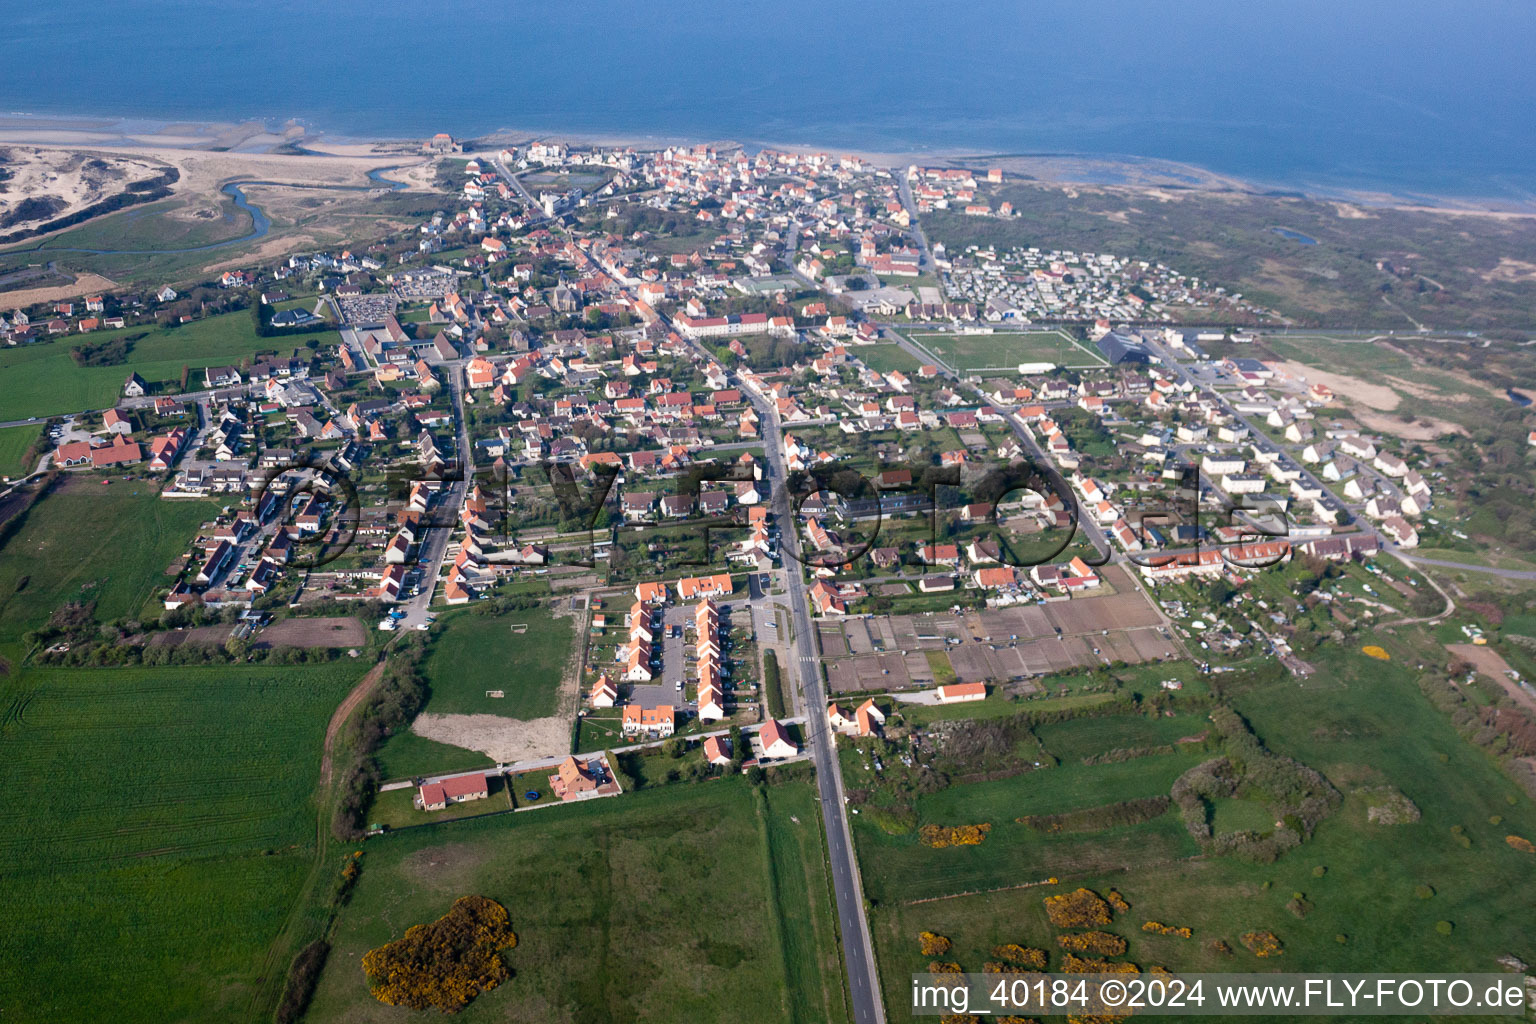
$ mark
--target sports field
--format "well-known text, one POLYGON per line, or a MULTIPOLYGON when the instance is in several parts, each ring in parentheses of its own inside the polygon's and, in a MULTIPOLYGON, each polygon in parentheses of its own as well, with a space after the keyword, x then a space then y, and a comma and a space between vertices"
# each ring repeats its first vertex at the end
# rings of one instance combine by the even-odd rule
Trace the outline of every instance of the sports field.
POLYGON ((917 370, 920 362, 896 344, 881 344, 859 347, 854 353, 856 357, 872 370, 882 374, 897 371, 910 375, 917 370))
POLYGON ((0 903, 6 907, 7 928, 0 930, 0 1017, 8 1021, 110 1020, 132 1022, 252 1020, 252 995, 259 976, 283 969, 265 960, 314 864, 317 815, 313 800, 327 718, 366 667, 348 660, 325 666, 149 669, 26 669, 0 680, 0 741, 6 761, 6 785, 0 788, 0 812, 10 824, 0 836, 0 903))
POLYGON ((436 637, 423 667, 431 689, 426 711, 437 714, 496 714, 523 720, 551 716, 557 711, 559 684, 571 652, 573 629, 569 619, 555 617, 546 607, 513 611, 504 616, 482 615, 467 611, 455 614, 440 637, 436 637), (488 697, 487 691, 503 693, 503 697, 488 697))
POLYGON ((815 792, 799 780, 757 790, 739 777, 704 783, 674 785, 577 805, 485 818, 401 833, 370 841, 363 876, 335 931, 334 946, 306 1021, 389 1022, 404 1019, 400 1011, 375 1002, 358 965, 363 953, 442 913, 461 895, 485 895, 507 906, 519 943, 505 954, 515 976, 498 989, 480 996, 460 1015, 465 1022, 628 1021, 661 1020, 729 1024, 750 1019, 809 1024, 847 1020, 815 792))
POLYGON ((992 368, 1014 369, 1021 363, 1052 363, 1064 366, 1103 366, 1106 362, 1092 347, 1077 342, 1062 331, 1050 331, 982 334, 926 333, 912 335, 913 339, 942 358, 957 370, 972 370, 992 368))

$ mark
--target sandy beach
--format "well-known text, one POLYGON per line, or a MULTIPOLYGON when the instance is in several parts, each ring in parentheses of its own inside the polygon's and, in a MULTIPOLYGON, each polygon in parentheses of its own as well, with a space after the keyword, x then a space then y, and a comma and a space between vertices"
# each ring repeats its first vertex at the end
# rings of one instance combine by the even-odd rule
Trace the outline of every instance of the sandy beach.
MULTIPOLYGON (((421 138, 361 138, 328 133, 292 123, 276 129, 262 122, 196 123, 0 116, 0 144, 71 150, 96 149, 136 154, 178 166, 189 181, 177 189, 185 193, 245 176, 279 178, 297 184, 348 184, 366 180, 367 170, 406 163, 397 179, 417 187, 430 181, 429 160, 420 150, 421 138)), ((1129 156, 1101 157, 1067 154, 991 154, 974 149, 937 149, 918 152, 887 152, 769 140, 710 140, 665 136, 533 131, 507 128, 473 139, 473 155, 540 140, 556 140, 579 146, 624 147, 644 151, 703 144, 717 147, 848 154, 893 171, 914 164, 925 166, 993 166, 1047 184, 1154 191, 1159 189, 1261 193, 1275 191, 1280 185, 1245 180, 1176 161, 1129 156)), ((1341 216, 1366 216, 1370 207, 1497 217, 1536 217, 1536 204, 1481 198, 1405 196, 1386 192, 1318 188, 1295 190, 1311 197, 1339 202, 1341 216)))

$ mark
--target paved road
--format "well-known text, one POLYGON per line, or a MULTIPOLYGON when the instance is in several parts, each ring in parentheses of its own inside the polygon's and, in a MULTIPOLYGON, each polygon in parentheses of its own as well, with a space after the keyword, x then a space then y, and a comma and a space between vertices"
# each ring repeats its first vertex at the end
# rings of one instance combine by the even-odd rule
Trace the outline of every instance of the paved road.
MULTIPOLYGON (((454 517, 462 506, 474 473, 471 448, 463 413, 461 361, 444 364, 456 422, 457 454, 463 470, 458 479, 448 483, 438 501, 439 515, 454 517)), ((418 595, 396 606, 405 614, 398 628, 410 629, 427 622, 439 572, 448 552, 450 528, 428 529, 417 556, 419 562, 426 562, 418 595)))
MULTIPOLYGON (((805 730, 811 746, 827 842, 855 1024, 884 1024, 885 1016, 865 910, 861 882, 850 833, 841 777, 833 737, 827 728, 823 712, 826 702, 812 630, 808 595, 798 563, 781 570, 786 581, 795 634, 791 664, 784 666, 790 678, 798 680, 797 690, 807 719, 805 730)), ((780 531, 793 529, 777 411, 754 387, 742 388, 757 409, 763 425, 763 442, 769 458, 764 480, 773 497, 773 508, 780 531)), ((589 259, 618 283, 619 275, 583 248, 589 259)), ((689 344, 703 359, 710 356, 696 341, 689 344)))
MULTIPOLYGON (((833 876, 834 893, 841 929, 855 1024, 878 1024, 885 1019, 876 965, 865 912, 861 880, 853 847, 834 738, 821 711, 827 703, 815 642, 808 595, 799 564, 792 561, 780 572, 787 585, 793 628, 790 663, 784 667, 789 678, 794 680, 807 721, 805 728, 812 751, 833 876)), ((762 397, 748 389, 762 416, 769 469, 766 475, 773 499, 773 510, 782 531, 793 528, 777 414, 762 397)))
POLYGON ((1481 565, 1426 558, 1414 554, 1395 545, 1384 542, 1383 546, 1389 550, 1399 559, 1412 565, 1424 565, 1489 574, 1515 580, 1536 580, 1536 571, 1506 569, 1481 565))

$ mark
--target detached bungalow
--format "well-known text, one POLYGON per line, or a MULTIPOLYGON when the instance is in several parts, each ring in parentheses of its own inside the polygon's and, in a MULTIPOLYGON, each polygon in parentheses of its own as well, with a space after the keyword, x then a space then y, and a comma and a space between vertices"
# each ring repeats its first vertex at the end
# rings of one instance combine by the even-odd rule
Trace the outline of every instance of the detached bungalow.
POLYGON ((488 798, 488 778, 483 772, 471 775, 455 777, 421 786, 417 798, 421 809, 429 811, 443 810, 451 803, 459 803, 488 798))

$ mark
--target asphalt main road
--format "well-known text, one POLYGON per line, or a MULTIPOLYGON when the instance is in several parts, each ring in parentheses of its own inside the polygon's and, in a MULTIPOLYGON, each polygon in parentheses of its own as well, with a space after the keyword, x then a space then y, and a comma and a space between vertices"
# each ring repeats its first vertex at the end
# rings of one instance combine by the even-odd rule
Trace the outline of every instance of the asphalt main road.
MULTIPOLYGON (((809 599, 799 564, 790 560, 780 571, 787 585, 793 632, 791 664, 785 667, 797 690, 806 722, 804 729, 812 751, 831 867, 855 1024, 881 1024, 885 1019, 877 969, 865 911, 861 879, 853 848, 835 742, 823 711, 827 704, 809 609, 809 599)), ((762 412, 763 436, 769 467, 765 477, 772 496, 772 507, 781 532, 793 528, 780 433, 775 411, 756 393, 746 389, 762 412)))
MULTIPOLYGON (((786 581, 794 631, 792 664, 785 667, 798 682, 799 704, 806 718, 805 733, 811 746, 832 873, 832 880, 855 1024, 884 1024, 885 1017, 856 858, 854 853, 834 739, 826 725, 826 702, 812 630, 808 596, 798 564, 780 569, 786 581)), ((781 535, 793 527, 777 410, 755 387, 741 387, 760 414, 767 457, 764 480, 772 496, 772 505, 781 535)), ((588 258, 617 282, 622 281, 615 271, 583 248, 588 258)), ((713 359, 695 340, 689 343, 700 358, 713 359)))

